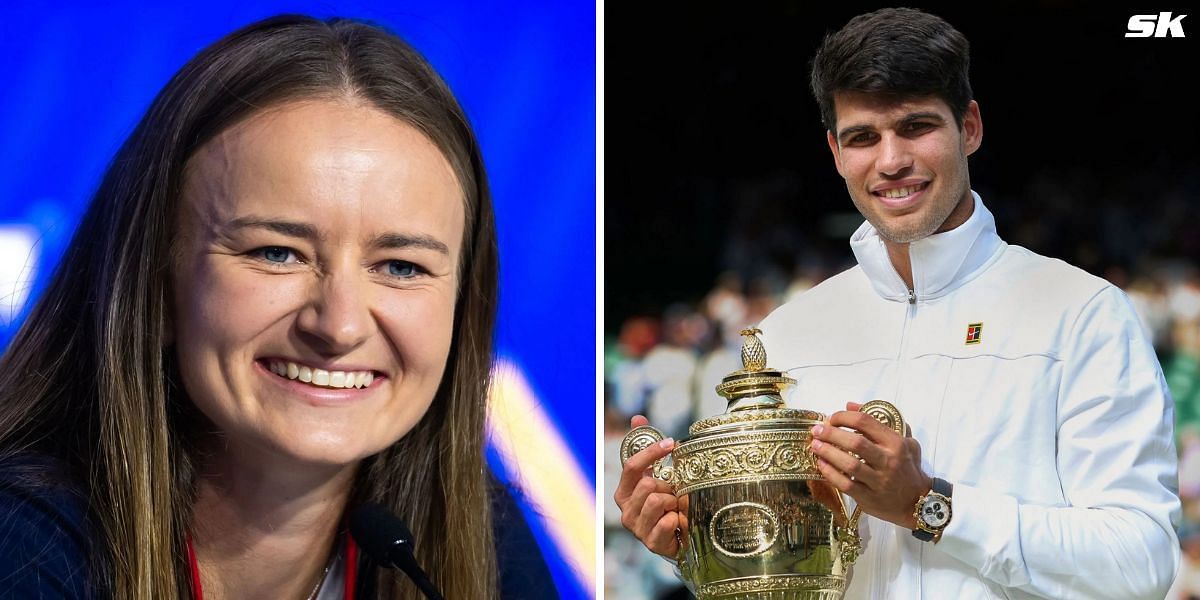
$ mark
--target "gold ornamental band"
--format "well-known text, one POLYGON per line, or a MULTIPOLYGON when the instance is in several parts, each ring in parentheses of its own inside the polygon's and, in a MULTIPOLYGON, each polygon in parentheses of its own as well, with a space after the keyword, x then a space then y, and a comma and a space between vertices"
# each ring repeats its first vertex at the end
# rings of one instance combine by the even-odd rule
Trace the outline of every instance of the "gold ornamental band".
POLYGON ((765 373, 747 373, 734 377, 728 378, 716 387, 718 395, 735 388, 760 388, 766 393, 779 393, 779 385, 794 383, 793 379, 777 375, 772 376, 765 373))
POLYGON ((693 435, 718 426, 737 424, 750 424, 763 421, 771 421, 781 419, 795 419, 811 421, 813 425, 825 420, 826 416, 821 413, 807 410, 787 408, 775 408, 773 409, 758 409, 724 414, 696 421, 689 428, 689 434, 693 435))
POLYGON ((754 481, 807 480, 822 478, 810 448, 811 433, 806 430, 743 432, 683 443, 676 448, 674 456, 674 477, 675 492, 678 497, 700 489, 735 483, 754 481))
POLYGON ((701 600, 838 600, 842 597, 846 585, 843 577, 819 575, 770 575, 726 580, 700 586, 697 596, 701 600))

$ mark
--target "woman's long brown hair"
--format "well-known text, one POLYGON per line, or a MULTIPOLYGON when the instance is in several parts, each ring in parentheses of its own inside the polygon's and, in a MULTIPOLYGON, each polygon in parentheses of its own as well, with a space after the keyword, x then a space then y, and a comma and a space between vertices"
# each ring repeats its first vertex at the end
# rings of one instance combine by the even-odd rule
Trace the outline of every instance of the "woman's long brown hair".
MULTIPOLYGON (((0 456, 30 451, 57 456, 85 487, 90 515, 101 541, 93 571, 115 598, 146 600, 192 596, 183 546, 193 503, 193 443, 199 415, 179 383, 170 339, 171 272, 179 200, 185 163, 202 144, 258 110, 294 99, 354 97, 418 128, 437 145, 454 168, 465 198, 466 222, 453 340, 445 374, 429 412, 405 437, 361 465, 351 502, 380 501, 406 520, 418 541, 418 559, 447 598, 495 599, 497 582, 484 447, 486 399, 498 289, 498 260, 491 202, 478 144, 462 110, 443 81, 414 49, 381 27, 354 21, 285 15, 254 23, 221 39, 188 62, 163 89, 110 166, 47 289, 0 360, 0 456)), ((366 570, 380 598, 419 598, 415 586, 390 570, 366 570)))

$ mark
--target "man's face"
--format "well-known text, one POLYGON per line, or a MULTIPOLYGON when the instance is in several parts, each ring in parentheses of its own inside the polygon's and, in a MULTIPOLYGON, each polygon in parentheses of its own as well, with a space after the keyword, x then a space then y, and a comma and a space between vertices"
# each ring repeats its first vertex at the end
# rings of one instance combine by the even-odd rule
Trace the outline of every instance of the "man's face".
POLYGON ((901 100, 887 99, 861 93, 843 92, 835 95, 836 133, 826 134, 839 173, 845 180, 852 199, 858 209, 886 241, 907 243, 962 225, 973 209, 966 158, 981 145, 982 128, 978 105, 973 100, 964 115, 962 128, 957 127, 949 106, 941 99, 934 97, 901 100))

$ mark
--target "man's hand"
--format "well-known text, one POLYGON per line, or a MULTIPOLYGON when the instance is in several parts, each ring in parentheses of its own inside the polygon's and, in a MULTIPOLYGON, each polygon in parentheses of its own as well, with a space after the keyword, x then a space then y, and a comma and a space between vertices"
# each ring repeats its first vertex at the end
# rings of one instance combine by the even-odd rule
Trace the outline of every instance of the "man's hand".
POLYGON ((847 410, 834 413, 825 424, 813 426, 812 449, 817 458, 818 469, 833 486, 855 499, 865 513, 909 529, 917 528, 913 510, 919 498, 931 489, 932 481, 920 468, 920 444, 912 437, 903 437, 865 413, 859 412, 861 405, 848 402, 847 410))
MULTIPOLYGON (((625 462, 620 480, 614 498, 622 513, 621 523, 651 551, 664 556, 674 558, 679 549, 676 530, 685 527, 686 518, 680 511, 680 506, 669 484, 652 476, 650 470, 654 463, 671 452, 675 444, 671 438, 667 438, 636 453, 625 462)), ((649 424, 648 420, 640 414, 631 419, 631 428, 649 424)))

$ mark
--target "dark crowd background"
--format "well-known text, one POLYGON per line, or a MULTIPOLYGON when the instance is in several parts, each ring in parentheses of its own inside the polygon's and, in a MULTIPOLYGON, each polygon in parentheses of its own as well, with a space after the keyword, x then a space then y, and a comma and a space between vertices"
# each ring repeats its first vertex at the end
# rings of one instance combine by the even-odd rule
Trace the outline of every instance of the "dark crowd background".
MULTIPOLYGON (((688 422, 725 410, 712 386, 737 367, 738 332, 795 294, 854 264, 847 240, 861 222, 835 169, 808 85, 808 62, 824 34, 837 29, 853 16, 886 4, 781 2, 777 3, 683 3, 605 7, 604 119, 605 547, 606 596, 632 599, 686 597, 668 561, 654 557, 622 529, 612 495, 620 472, 616 449, 632 414, 646 414, 670 435, 685 437, 688 422)), ((1181 495, 1185 503, 1184 566, 1169 599, 1200 596, 1200 264, 1200 112, 1191 86, 1200 52, 1200 13, 1182 20, 1185 38, 1124 38, 1130 16, 1137 14, 1190 14, 1193 8, 1179 3, 1137 7, 1061 2, 907 4, 940 15, 965 34, 971 43, 971 78, 985 126, 982 148, 969 159, 972 183, 996 218, 1004 240, 1068 262, 1115 283, 1129 294, 1155 344, 1176 403, 1181 495)))

